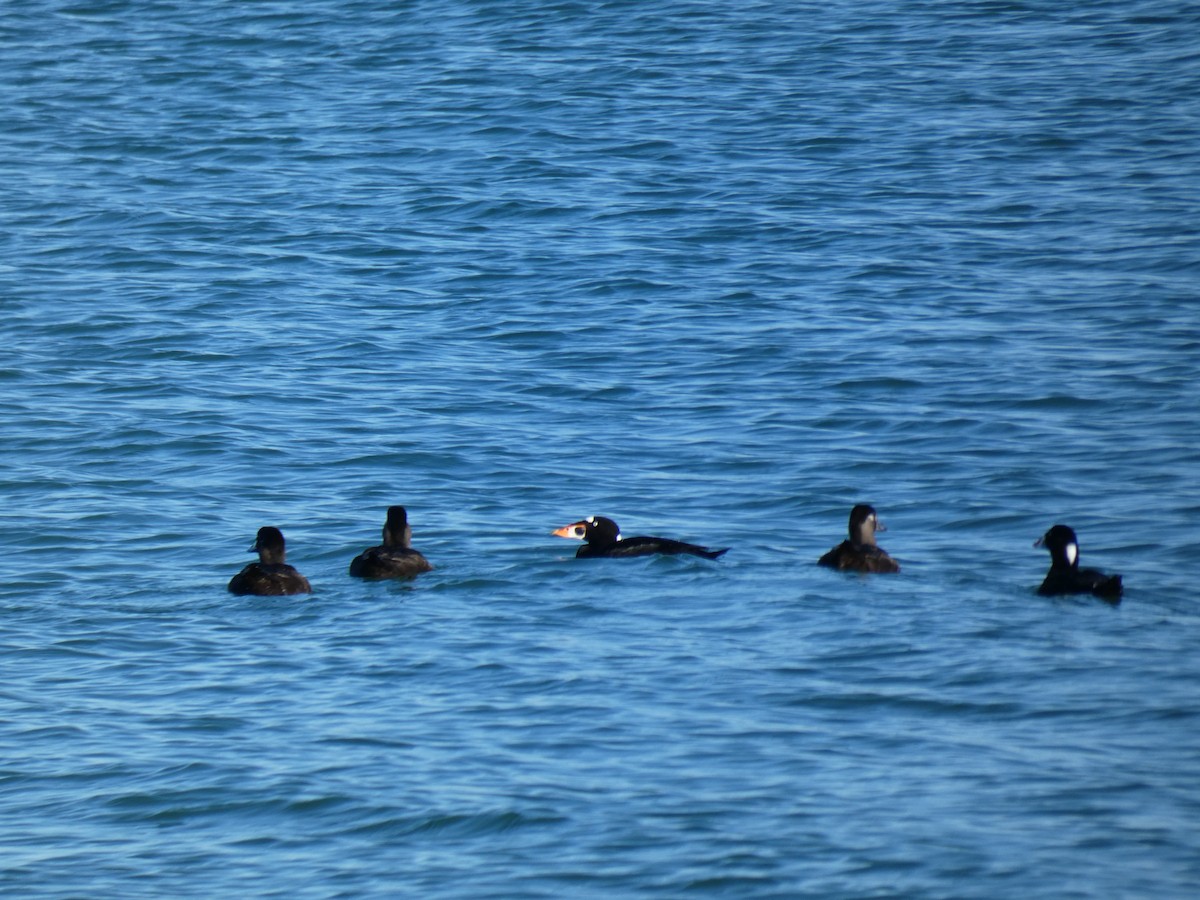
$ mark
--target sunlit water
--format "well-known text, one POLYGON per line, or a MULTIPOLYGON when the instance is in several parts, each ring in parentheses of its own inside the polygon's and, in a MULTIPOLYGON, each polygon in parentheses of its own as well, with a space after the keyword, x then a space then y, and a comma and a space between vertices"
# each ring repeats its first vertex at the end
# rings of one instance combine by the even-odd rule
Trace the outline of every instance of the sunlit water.
POLYGON ((0 631, 0 889, 18 897, 422 896, 1192 897, 1200 879, 1200 624, 1194 592, 1200 543, 1200 57, 1200 16, 1189 3, 421 3, 43 2, 0 12, 2 416, 0 631), (659 534, 733 549, 722 559, 579 560, 550 530, 591 513, 613 516, 627 534, 659 534), (1124 603, 1036 597, 1048 560, 1031 542, 1059 520, 1079 531, 1084 563, 1125 574, 1124 603), (438 568, 410 583, 358 583, 345 573, 395 502, 408 506, 415 542, 438 568), (279 525, 312 598, 234 598, 224 591, 262 524, 279 525), (860 500, 877 506, 900 576, 859 578, 816 568, 860 500))

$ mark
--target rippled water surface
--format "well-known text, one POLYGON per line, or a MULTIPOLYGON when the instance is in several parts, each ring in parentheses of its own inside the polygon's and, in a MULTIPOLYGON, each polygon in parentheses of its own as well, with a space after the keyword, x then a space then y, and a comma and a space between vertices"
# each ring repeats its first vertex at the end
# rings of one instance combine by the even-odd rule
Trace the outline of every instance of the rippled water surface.
POLYGON ((203 3, 40 0, 0 11, 0 312, 0 555, 0 890, 15 897, 619 897, 1193 897, 1200 881, 1200 569, 1200 12, 1186 2, 419 2, 203 3), (579 560, 550 530, 588 514, 609 514, 624 530, 733 547, 722 559, 579 560), (1078 530, 1085 563, 1125 574, 1124 603, 1037 597, 1048 558, 1030 543, 1056 521, 1078 530), (263 524, 277 525, 316 592, 309 598, 236 598, 224 589, 263 524), (358 583, 345 570, 400 502, 435 570, 409 583, 358 583), (816 567, 860 500, 877 506, 900 576, 850 577, 816 567))

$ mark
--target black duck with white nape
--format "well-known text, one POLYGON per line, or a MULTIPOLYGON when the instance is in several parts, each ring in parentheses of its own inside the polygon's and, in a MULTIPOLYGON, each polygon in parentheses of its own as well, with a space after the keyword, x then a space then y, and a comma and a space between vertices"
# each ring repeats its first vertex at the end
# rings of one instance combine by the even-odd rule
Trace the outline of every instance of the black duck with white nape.
POLYGON ((1119 603, 1123 592, 1123 580, 1120 574, 1108 574, 1095 569, 1080 568, 1079 563, 1080 556, 1077 535, 1071 527, 1057 523, 1033 543, 1035 547, 1044 546, 1051 555, 1051 567, 1037 592, 1043 596, 1082 594, 1091 594, 1112 603, 1119 603))
POLYGON ((618 558, 654 555, 693 555, 714 560, 727 552, 729 548, 713 549, 703 546, 666 538, 647 536, 623 538, 615 521, 604 516, 590 516, 585 519, 562 527, 552 532, 554 536, 585 541, 576 554, 576 558, 618 558))

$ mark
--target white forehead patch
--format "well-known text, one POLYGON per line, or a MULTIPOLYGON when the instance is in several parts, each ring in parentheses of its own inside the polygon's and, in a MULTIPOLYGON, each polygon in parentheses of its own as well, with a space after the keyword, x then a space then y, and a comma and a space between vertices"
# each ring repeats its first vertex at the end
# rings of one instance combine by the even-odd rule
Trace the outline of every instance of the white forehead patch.
POLYGON ((587 522, 593 524, 595 523, 595 517, 593 516, 589 516, 584 520, 587 522))
POLYGON ((1076 543, 1072 542, 1066 545, 1065 550, 1066 556, 1070 564, 1074 565, 1078 557, 1078 547, 1076 543))

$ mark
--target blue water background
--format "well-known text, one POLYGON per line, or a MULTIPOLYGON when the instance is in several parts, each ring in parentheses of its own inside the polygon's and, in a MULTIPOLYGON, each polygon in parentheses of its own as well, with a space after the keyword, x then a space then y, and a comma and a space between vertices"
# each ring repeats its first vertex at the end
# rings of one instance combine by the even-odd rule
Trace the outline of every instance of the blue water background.
POLYGON ((1195 897, 1200 876, 1200 186, 1200 11, 1190 2, 453 2, 148 2, 37 0, 0 10, 0 436, 0 890, 12 897, 864 897, 1195 897), (628 534, 659 534, 733 548, 722 560, 579 561, 549 530, 588 514, 610 514, 628 534), (1031 541, 1059 520, 1079 531, 1084 562, 1126 575, 1123 604, 1035 596, 1048 559, 1031 541), (233 598, 224 588, 261 524, 283 528, 291 560, 315 585, 312 598, 233 598), (411 583, 362 584, 345 572, 399 502, 436 570, 411 583), (902 575, 861 579, 816 568, 860 500, 877 506, 902 575))

